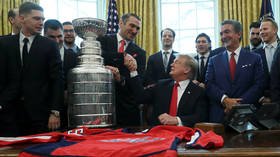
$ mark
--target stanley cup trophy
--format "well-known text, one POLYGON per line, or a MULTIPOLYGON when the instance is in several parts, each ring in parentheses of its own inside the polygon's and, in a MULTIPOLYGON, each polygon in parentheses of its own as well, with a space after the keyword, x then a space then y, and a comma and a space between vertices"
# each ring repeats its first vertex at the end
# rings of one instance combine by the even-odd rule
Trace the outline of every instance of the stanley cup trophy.
POLYGON ((103 59, 101 56, 101 47, 100 42, 96 40, 97 36, 104 35, 106 31, 106 21, 94 18, 79 18, 72 21, 75 31, 78 35, 80 37, 84 39, 81 45, 81 56, 79 56, 79 65, 75 68, 70 71, 68 77, 68 113, 69 127, 71 128, 83 126, 90 127, 109 127, 115 125, 116 121, 115 112, 115 98, 114 89, 113 76, 110 70, 104 68, 103 63, 103 59))

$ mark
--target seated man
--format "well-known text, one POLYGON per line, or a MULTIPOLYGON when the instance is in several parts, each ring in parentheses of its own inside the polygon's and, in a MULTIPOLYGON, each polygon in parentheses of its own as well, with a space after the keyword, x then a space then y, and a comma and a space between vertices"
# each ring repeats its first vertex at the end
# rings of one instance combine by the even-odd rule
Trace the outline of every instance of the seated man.
MULTIPOLYGON (((137 66, 135 59, 129 55, 125 55, 125 64, 131 72, 131 77, 127 82, 133 91, 133 93, 136 97, 136 101, 139 103, 153 104, 152 125, 173 125, 193 127, 195 123, 205 121, 207 120, 207 107, 206 96, 203 88, 196 85, 190 81, 195 75, 196 66, 196 62, 190 56, 186 55, 179 55, 174 61, 171 65, 171 69, 170 74, 173 79, 166 79, 158 81, 155 85, 148 88, 144 89, 142 85, 141 80, 136 72, 137 66)), ((108 67, 112 71, 114 75, 117 80, 120 78, 118 70, 113 67, 108 67)))

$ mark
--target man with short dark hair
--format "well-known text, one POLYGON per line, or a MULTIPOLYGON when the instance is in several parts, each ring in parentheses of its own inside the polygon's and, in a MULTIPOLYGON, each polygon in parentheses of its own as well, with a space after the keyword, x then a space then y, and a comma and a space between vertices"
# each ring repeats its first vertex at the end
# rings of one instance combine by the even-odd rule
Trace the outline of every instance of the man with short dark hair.
POLYGON ((8 19, 12 27, 12 31, 10 35, 14 35, 19 33, 21 28, 21 25, 19 19, 19 9, 17 8, 12 8, 14 9, 10 9, 8 13, 8 19))
POLYGON ((140 125, 140 114, 138 106, 135 101, 135 97, 131 95, 131 89, 126 85, 126 81, 130 76, 130 72, 124 64, 124 58, 128 53, 137 60, 138 72, 142 79, 143 78, 146 62, 146 56, 145 51, 133 42, 139 31, 141 27, 141 20, 136 14, 128 13, 123 15, 119 21, 119 31, 117 34, 100 37, 97 39, 101 42, 102 52, 102 56, 104 59, 104 64, 118 68, 120 72, 121 76, 121 80, 118 82, 116 82, 116 110, 117 124, 124 126, 135 126, 140 125))
POLYGON ((63 63, 64 81, 65 82, 64 87, 64 104, 63 109, 61 115, 61 119, 62 123, 61 124, 62 128, 67 128, 68 125, 66 124, 68 123, 67 119, 67 77, 69 70, 75 67, 77 63, 77 54, 72 51, 65 49, 63 45, 64 38, 63 31, 63 27, 61 23, 58 20, 54 19, 50 19, 44 22, 44 36, 56 42, 59 46, 61 59, 63 63))
POLYGON ((250 32, 249 36, 250 44, 247 46, 243 48, 250 51, 253 51, 259 48, 262 48, 262 41, 260 37, 260 23, 258 22, 252 22, 250 25, 250 32))
POLYGON ((144 84, 146 85, 150 85, 155 83, 159 80, 161 79, 170 78, 169 72, 171 71, 170 66, 173 62, 175 58, 178 53, 172 49, 173 44, 175 40, 175 31, 169 28, 166 28, 161 31, 161 36, 162 50, 148 57, 147 67, 145 75, 145 79, 144 84))
POLYGON ((195 44, 196 42, 196 47, 197 55, 193 58, 195 58, 198 64, 198 66, 195 79, 192 81, 196 84, 204 88, 205 88, 205 83, 204 85, 205 78, 205 74, 207 69, 207 65, 210 57, 214 55, 213 54, 211 51, 211 41, 210 37, 206 34, 205 33, 201 33, 196 37, 195 44))
POLYGON ((73 50, 72 51, 78 54, 80 53, 80 49, 75 43, 76 34, 72 23, 68 21, 62 23, 63 27, 64 37, 64 45, 65 49, 69 50, 73 50))
POLYGON ((220 53, 215 56, 211 57, 208 64, 208 68, 206 74, 206 92, 210 101, 210 122, 215 122, 222 123, 224 120, 224 116, 231 110, 234 105, 239 104, 257 104, 260 97, 261 97, 263 90, 264 75, 262 66, 262 62, 260 56, 254 53, 249 53, 240 46, 240 42, 242 37, 242 27, 239 21, 232 20, 226 20, 222 22, 220 36, 221 34, 221 40, 227 51, 220 53))
MULTIPOLYGON (((151 120, 151 125, 172 125, 193 127, 195 123, 199 122, 203 122, 207 121, 208 111, 208 106, 204 89, 196 85, 191 81, 194 77, 196 70, 196 64, 195 60, 191 57, 187 55, 178 55, 174 61, 171 65, 171 69, 170 74, 172 78, 159 80, 158 82, 148 88, 144 89, 143 85, 141 84, 141 80, 137 74, 137 67, 136 60, 128 54, 125 58, 125 64, 128 68, 131 74, 131 79, 128 80, 128 84, 136 98, 137 103, 147 103, 153 105, 153 112, 151 120)), ((115 76, 120 74, 118 72, 112 71, 115 76)))
POLYGON ((63 103, 63 79, 62 64, 58 47, 56 43, 40 35, 43 27, 44 16, 42 7, 32 2, 24 2, 19 9, 19 17, 22 27, 21 31, 18 35, 3 37, 3 50, 7 54, 6 58, 10 68, 9 73, 12 78, 16 78, 15 82, 11 82, 11 84, 20 82, 20 86, 14 90, 19 90, 19 105, 17 106, 19 126, 22 132, 21 135, 33 134, 55 130, 60 127, 60 113, 63 103))

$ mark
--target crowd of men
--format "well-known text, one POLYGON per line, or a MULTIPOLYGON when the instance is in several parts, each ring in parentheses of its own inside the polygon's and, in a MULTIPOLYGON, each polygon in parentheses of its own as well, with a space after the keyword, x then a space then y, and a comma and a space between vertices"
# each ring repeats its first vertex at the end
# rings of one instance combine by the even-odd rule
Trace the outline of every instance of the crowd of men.
MULTIPOLYGON (((161 50, 148 57, 146 68, 146 52, 133 42, 139 32, 142 24, 140 19, 136 14, 128 13, 122 16, 119 22, 119 32, 115 34, 102 36, 97 38, 101 45, 105 65, 114 75, 116 86, 116 114, 118 126, 140 126, 139 105, 144 104, 151 106, 148 118, 149 125, 173 125, 193 127, 196 122, 211 122, 222 123, 226 114, 230 112, 233 106, 239 104, 253 104, 258 107, 266 103, 279 102, 280 96, 280 48, 277 34, 278 26, 272 18, 265 18, 260 22, 253 22, 250 26, 250 44, 242 49, 240 43, 242 36, 242 24, 235 20, 226 20, 221 23, 221 29, 220 33, 223 46, 219 48, 212 50, 210 37, 204 33, 200 33, 195 40, 197 54, 194 58, 184 54, 174 51, 172 47, 175 40, 175 31, 169 28, 161 30, 161 50)), ((32 2, 25 2, 17 9, 12 9, 9 13, 9 20, 12 25, 12 34, 0 37, 0 73, 4 75, 0 79, 0 136, 15 136, 32 134, 67 128, 67 73, 77 65, 77 58, 80 54, 80 49, 75 43, 76 36, 72 22, 61 23, 55 19, 50 19, 44 22, 44 12, 42 7, 32 2), (40 35, 43 29, 44 35, 40 35)))

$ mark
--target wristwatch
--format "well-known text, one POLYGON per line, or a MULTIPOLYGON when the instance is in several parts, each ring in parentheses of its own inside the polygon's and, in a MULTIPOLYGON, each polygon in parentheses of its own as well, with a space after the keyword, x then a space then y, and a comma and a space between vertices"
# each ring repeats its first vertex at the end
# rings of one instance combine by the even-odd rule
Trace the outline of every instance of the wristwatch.
POLYGON ((50 114, 55 116, 56 117, 60 117, 60 112, 56 110, 51 110, 51 113, 50 114))

